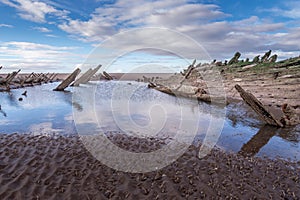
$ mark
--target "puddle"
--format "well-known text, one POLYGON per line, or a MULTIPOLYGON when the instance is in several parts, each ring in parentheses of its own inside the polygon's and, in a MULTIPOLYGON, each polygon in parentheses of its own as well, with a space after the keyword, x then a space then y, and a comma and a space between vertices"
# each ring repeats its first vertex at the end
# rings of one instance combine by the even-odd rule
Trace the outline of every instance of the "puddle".
POLYGON ((278 157, 300 161, 300 126, 284 129, 280 129, 263 125, 243 103, 236 105, 230 105, 224 108, 200 102, 170 96, 152 89, 148 89, 146 84, 111 81, 107 82, 94 83, 75 88, 70 88, 71 92, 56 92, 51 90, 56 87, 57 83, 13 90, 9 93, 5 92, 0 92, 0 133, 28 133, 36 135, 68 135, 77 134, 77 130, 81 134, 92 134, 99 132, 110 132, 121 131, 138 136, 163 137, 177 137, 185 141, 194 140, 203 142, 209 128, 213 130, 223 126, 220 135, 216 134, 218 147, 224 150, 259 156, 266 156, 272 158, 278 157), (27 97, 21 94, 27 89, 27 97), (226 118, 223 119, 222 114, 226 111, 226 118), (77 126, 75 128, 74 115, 77 126))

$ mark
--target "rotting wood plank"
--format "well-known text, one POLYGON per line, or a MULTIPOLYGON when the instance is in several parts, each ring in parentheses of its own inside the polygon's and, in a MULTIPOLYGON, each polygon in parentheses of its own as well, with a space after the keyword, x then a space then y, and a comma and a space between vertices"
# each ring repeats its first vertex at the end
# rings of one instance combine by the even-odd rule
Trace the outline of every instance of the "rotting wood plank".
POLYGON ((236 84, 235 87, 244 101, 257 113, 260 118, 268 124, 271 125, 281 127, 283 127, 283 124, 273 116, 273 114, 266 109, 263 105, 254 95, 249 92, 246 92, 240 85, 236 84))

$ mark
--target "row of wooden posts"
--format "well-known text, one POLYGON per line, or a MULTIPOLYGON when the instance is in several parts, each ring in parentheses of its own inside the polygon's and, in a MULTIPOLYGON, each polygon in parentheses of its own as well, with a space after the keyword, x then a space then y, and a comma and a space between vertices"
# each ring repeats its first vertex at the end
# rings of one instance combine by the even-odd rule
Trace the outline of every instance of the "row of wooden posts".
MULTIPOLYGON (((6 77, 0 77, 0 91, 8 91, 11 89, 19 88, 22 87, 31 86, 44 83, 53 82, 57 76, 59 74, 55 73, 36 73, 32 72, 31 74, 27 75, 20 75, 20 70, 19 70, 7 74, 6 77)), ((79 68, 75 69, 70 75, 57 86, 54 90, 59 91, 63 91, 66 87, 71 86, 78 86, 82 84, 86 83, 92 79, 92 78, 97 72, 100 69, 101 65, 100 65, 96 67, 96 68, 88 70, 84 73, 77 79, 75 78, 80 74, 81 70, 79 68)), ((107 72, 103 71, 102 77, 107 80, 113 80, 113 77, 109 74, 107 72)), ((2 66, 0 66, 0 69, 2 69, 2 66)))
MULTIPOLYGON (((11 89, 29 86, 31 86, 44 83, 53 82, 57 76, 59 74, 55 73, 45 73, 47 74, 41 73, 36 73, 32 72, 31 74, 27 75, 21 75, 19 74, 21 70, 17 70, 19 71, 13 71, 12 73, 8 73, 6 76, 7 77, 1 77, 0 80, 0 89, 5 91, 9 91, 11 89)), ((2 65, 0 68, 1 69, 2 69, 2 65)))
MULTIPOLYGON (((62 91, 69 86, 79 86, 80 84, 84 84, 91 80, 92 78, 97 72, 101 67, 101 65, 98 65, 97 67, 93 69, 91 68, 89 69, 78 78, 76 80, 76 77, 80 74, 81 70, 78 68, 76 69, 64 80, 53 90, 58 91, 62 91)), ((109 80, 113 80, 113 77, 106 72, 104 70, 102 75, 104 79, 109 80)))

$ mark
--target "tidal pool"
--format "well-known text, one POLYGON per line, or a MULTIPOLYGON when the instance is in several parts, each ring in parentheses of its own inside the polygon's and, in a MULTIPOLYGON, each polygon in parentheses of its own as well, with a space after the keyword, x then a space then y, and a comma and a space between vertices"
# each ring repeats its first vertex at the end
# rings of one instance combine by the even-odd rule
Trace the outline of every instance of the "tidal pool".
POLYGON ((248 107, 241 102, 224 107, 186 99, 178 98, 147 88, 147 84, 125 81, 112 81, 108 82, 100 81, 74 88, 67 88, 71 91, 62 92, 52 91, 58 83, 53 83, 27 88, 23 88, 0 93, 0 133, 5 134, 17 133, 22 134, 27 133, 37 135, 44 135, 53 136, 58 135, 93 134, 101 132, 121 132, 139 137, 155 137, 174 138, 185 141, 204 142, 209 130, 214 134, 210 134, 211 141, 216 140, 216 146, 226 151, 230 151, 257 156, 266 156, 272 158, 279 157, 296 161, 300 161, 300 126, 282 129, 264 125, 257 118, 248 107), (21 94, 26 90, 27 96, 21 94))

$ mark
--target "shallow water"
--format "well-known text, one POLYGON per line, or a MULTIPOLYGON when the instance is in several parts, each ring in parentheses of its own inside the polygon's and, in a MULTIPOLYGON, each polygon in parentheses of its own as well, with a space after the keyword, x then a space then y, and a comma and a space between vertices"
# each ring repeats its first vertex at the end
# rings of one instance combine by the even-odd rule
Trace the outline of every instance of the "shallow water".
POLYGON ((71 92, 55 92, 51 90, 58 84, 54 83, 28 88, 17 89, 8 93, 4 92, 0 93, 0 133, 28 133, 36 135, 62 135, 83 134, 94 134, 100 132, 123 132, 141 137, 152 137, 175 138, 187 142, 193 141, 209 142, 213 145, 215 140, 218 147, 225 150, 260 156, 266 156, 272 158, 279 157, 300 161, 300 126, 284 129, 280 129, 263 125, 254 115, 247 115, 251 112, 242 102, 235 105, 230 105, 225 108, 204 103, 175 97, 147 88, 146 84, 130 82, 111 82, 94 83, 75 88, 70 88, 71 92), (27 89, 27 97, 21 94, 27 89))

